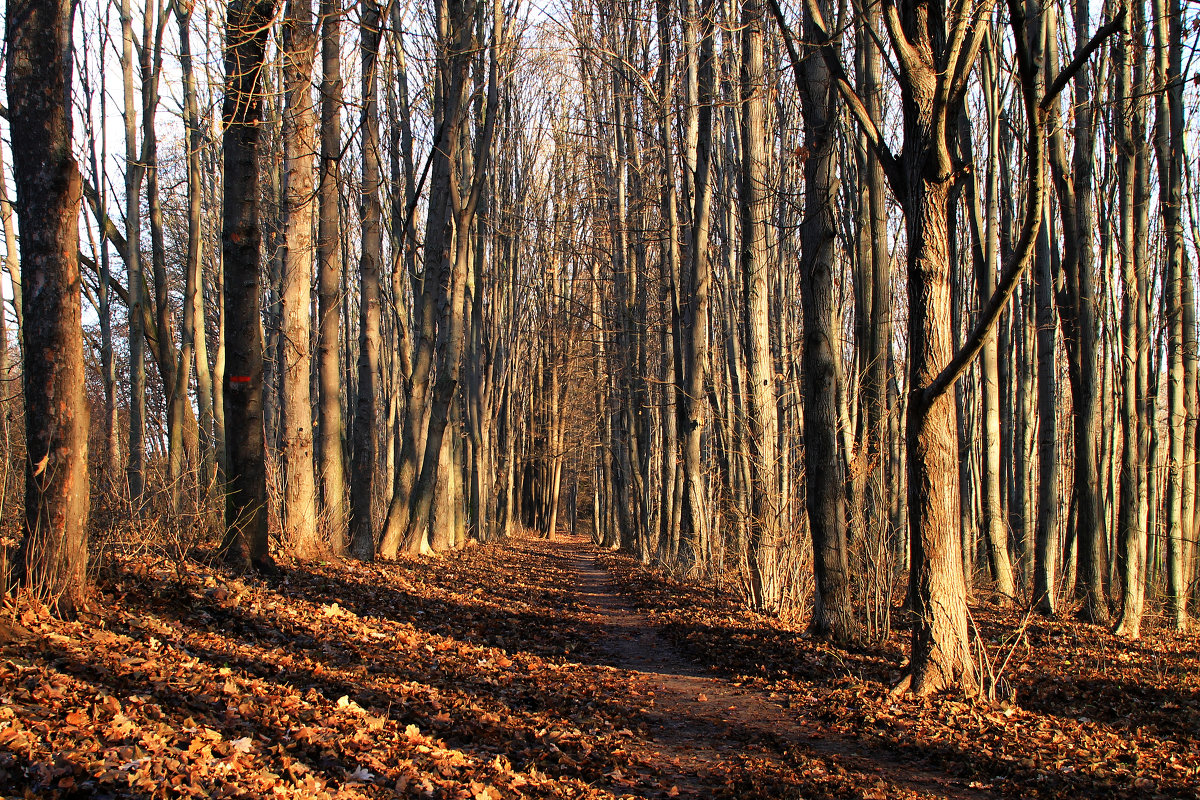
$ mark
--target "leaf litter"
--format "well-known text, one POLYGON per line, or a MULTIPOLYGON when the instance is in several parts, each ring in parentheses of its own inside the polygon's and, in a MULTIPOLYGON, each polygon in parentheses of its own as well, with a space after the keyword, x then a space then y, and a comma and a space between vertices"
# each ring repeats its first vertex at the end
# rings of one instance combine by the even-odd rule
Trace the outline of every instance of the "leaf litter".
MULTIPOLYGON (((897 700, 886 691, 903 664, 901 634, 878 646, 848 652, 802 637, 802 630, 746 611, 731 592, 674 581, 611 553, 598 556, 629 604, 660 639, 669 666, 694 666, 706 690, 675 699, 666 679, 614 650, 616 631, 579 592, 580 569, 563 543, 520 538, 504 545, 478 546, 442 557, 373 564, 346 562, 287 565, 268 582, 197 564, 180 573, 172 563, 128 563, 100 584, 93 613, 65 623, 36 606, 9 604, 7 611, 28 635, 0 647, 0 790, 6 797, 431 798, 498 800, 502 798, 749 797, 1196 797, 1200 791, 1197 639, 1155 632, 1143 643, 1128 643, 1078 623, 1034 622, 1010 666, 1018 704, 1005 709, 953 699, 897 700)), ((985 637, 1000 640, 1019 625, 1011 613, 985 609, 975 614, 985 637)))

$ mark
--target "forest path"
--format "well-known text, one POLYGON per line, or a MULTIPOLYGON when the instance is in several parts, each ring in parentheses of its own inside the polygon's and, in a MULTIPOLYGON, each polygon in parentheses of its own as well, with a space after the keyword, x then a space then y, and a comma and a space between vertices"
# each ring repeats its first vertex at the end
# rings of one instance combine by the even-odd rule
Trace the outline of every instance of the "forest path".
POLYGON ((682 797, 708 797, 712 786, 720 785, 731 764, 750 761, 760 770, 779 776, 785 784, 789 773, 804 773, 807 783, 824 772, 833 775, 853 774, 862 798, 910 797, 963 799, 991 797, 990 793, 966 787, 952 777, 907 764, 900 755, 836 736, 784 708, 768 694, 738 685, 727 679, 707 674, 705 669, 679 652, 663 635, 654 621, 623 596, 613 575, 597 562, 595 546, 584 537, 568 537, 557 544, 574 572, 579 615, 605 632, 598 644, 612 666, 624 674, 631 694, 653 697, 652 710, 644 714, 644 737, 631 743, 640 758, 660 769, 682 797))

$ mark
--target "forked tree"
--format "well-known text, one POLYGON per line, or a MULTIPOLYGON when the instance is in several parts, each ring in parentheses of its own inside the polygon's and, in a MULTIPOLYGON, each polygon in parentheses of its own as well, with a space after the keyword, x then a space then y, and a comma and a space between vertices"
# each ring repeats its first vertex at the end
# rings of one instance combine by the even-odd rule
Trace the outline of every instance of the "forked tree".
POLYGON ((980 688, 969 646, 966 589, 959 532, 958 439, 953 401, 947 392, 978 355, 1030 259, 1042 221, 1045 193, 1044 120, 1050 104, 1095 48, 1117 28, 1115 23, 1101 29, 1045 92, 1038 91, 1038 48, 1030 46, 1025 7, 1019 0, 1008 0, 1009 23, 1027 126, 1028 167, 1024 221, 1000 281, 962 347, 955 349, 951 320, 951 279, 948 215, 951 191, 964 172, 952 149, 971 73, 988 31, 994 0, 900 0, 884 3, 884 20, 899 82, 902 104, 902 148, 894 155, 847 78, 817 0, 806 0, 806 10, 822 43, 822 53, 854 117, 880 159, 892 189, 903 210, 907 243, 909 368, 907 414, 905 423, 909 534, 911 554, 910 596, 914 618, 910 672, 897 688, 925 694, 953 687, 972 694, 980 688))

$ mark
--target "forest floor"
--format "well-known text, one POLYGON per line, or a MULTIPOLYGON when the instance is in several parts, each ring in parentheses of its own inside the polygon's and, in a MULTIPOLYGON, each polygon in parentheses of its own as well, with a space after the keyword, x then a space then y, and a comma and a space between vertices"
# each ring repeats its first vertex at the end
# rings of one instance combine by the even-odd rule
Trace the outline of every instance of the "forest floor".
MULTIPOLYGON (((8 607, 0 631, 0 788, 5 797, 425 797, 485 800, 516 798, 1017 798, 1200 797, 1200 639, 1152 631, 1143 642, 1127 643, 1098 628, 1067 621, 1031 621, 1022 631, 1005 673, 1015 688, 1015 704, 999 706, 950 698, 892 698, 887 690, 903 671, 904 630, 880 645, 845 651, 804 637, 802 629, 744 611, 734 593, 674 581, 584 542, 518 539, 500 546, 476 546, 444 557, 385 564, 325 563, 286 566, 269 581, 241 578, 201 564, 133 561, 104 570, 94 611, 73 622, 56 621, 34 606, 8 607)), ((1014 613, 978 607, 974 614, 990 657, 1002 662, 1022 622, 1014 613)))

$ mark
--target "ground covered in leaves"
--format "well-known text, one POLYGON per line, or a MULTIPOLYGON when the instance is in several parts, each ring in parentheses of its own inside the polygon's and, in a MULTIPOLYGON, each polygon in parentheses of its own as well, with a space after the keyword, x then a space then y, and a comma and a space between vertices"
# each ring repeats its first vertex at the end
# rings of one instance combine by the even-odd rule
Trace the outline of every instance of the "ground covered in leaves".
MULTIPOLYGON (((7 797, 424 797, 487 800, 504 798, 731 797, 747 798, 904 797, 1195 797, 1200 795, 1200 640, 1157 633, 1134 645, 1078 624, 1032 622, 1005 671, 1016 688, 1016 705, 1005 708, 950 699, 896 700, 886 690, 902 669, 901 636, 879 647, 845 652, 801 637, 801 631, 744 611, 733 595, 671 581, 622 558, 573 543, 518 540, 502 546, 473 547, 446 557, 369 565, 352 562, 286 566, 269 580, 238 577, 202 564, 129 563, 100 582, 94 613, 64 623, 31 606, 8 606, 3 616, 17 627, 0 650, 0 793, 7 797)), ((1020 619, 982 611, 977 614, 985 642, 999 653, 1020 619)))
POLYGON ((798 718, 810 720, 822 738, 859 742, 877 753, 890 753, 908 763, 956 777, 957 783, 983 796, 1057 798, 1200 798, 1200 638, 1151 628, 1135 643, 1112 635, 1104 628, 1068 619, 1046 620, 986 606, 973 608, 973 621, 986 656, 985 668, 1008 685, 1013 702, 965 702, 960 698, 895 698, 889 691, 903 675, 909 631, 899 630, 881 645, 846 650, 805 638, 803 626, 788 626, 745 611, 733 593, 671 581, 619 555, 606 553, 600 559, 679 651, 709 663, 711 670, 733 682, 751 685, 778 698, 798 718))

